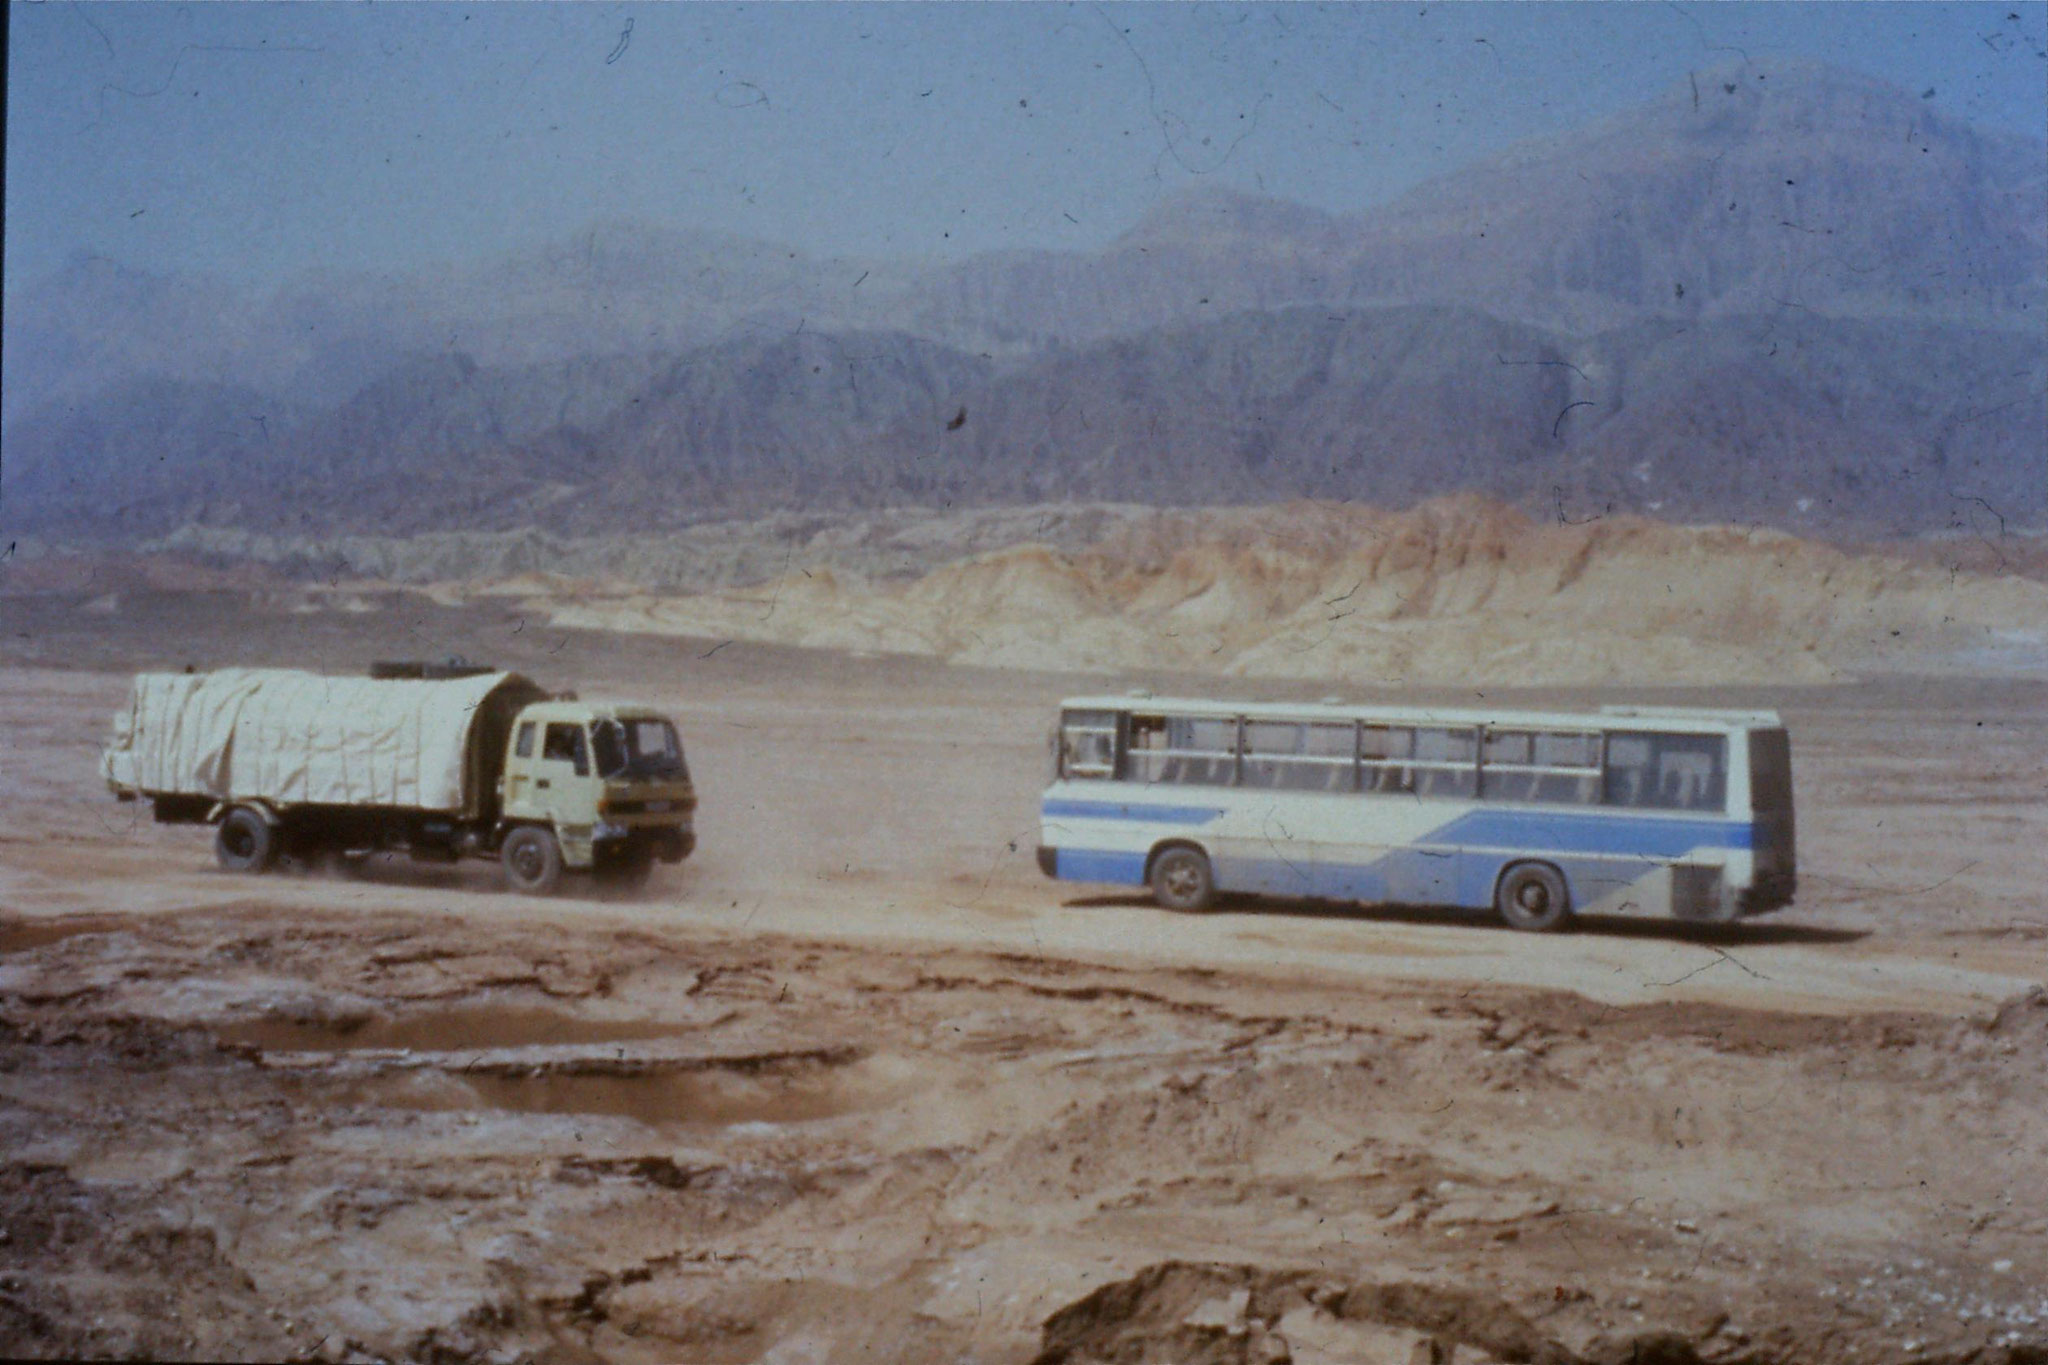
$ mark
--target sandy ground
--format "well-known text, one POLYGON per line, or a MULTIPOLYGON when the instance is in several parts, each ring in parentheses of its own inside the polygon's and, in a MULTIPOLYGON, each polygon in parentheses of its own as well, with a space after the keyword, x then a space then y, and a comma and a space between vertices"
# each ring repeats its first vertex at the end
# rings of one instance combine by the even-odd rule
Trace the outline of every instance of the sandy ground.
MULTIPOLYGON (((2048 684, 2008 679, 1654 692, 1650 700, 1779 706, 1793 730, 1801 820, 1801 903, 1719 937, 1617 919, 1556 939, 1516 935, 1455 912, 1238 904, 1199 918, 1039 877, 1031 859, 1048 724, 1062 693, 1134 685, 1314 697, 1329 685, 1055 676, 677 638, 610 638, 523 619, 515 605, 312 615, 266 614, 235 593, 125 593, 112 611, 60 596, 0 601, 0 1354, 426 1360, 1199 1362, 2048 1360, 2048 999, 2030 992, 2048 977, 2048 684), (97 748, 134 667, 257 662, 356 669, 370 658, 458 653, 673 710, 702 790, 701 853, 632 899, 512 897, 488 868, 376 863, 352 877, 215 872, 204 830, 158 827, 98 787, 97 748)), ((1644 692, 1486 692, 1493 702, 1596 702, 1644 692)))

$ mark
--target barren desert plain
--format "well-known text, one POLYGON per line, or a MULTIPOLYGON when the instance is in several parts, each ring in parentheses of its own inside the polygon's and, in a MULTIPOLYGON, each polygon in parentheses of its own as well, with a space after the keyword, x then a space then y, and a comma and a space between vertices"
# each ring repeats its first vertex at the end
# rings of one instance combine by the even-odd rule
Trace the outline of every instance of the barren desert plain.
MULTIPOLYGON (((0 598, 0 1355, 173 1359, 711 1362, 1761 1362, 1827 1365, 2048 1359, 2048 684, 2037 661, 1854 651, 1810 618, 1805 638, 1768 616, 1729 681, 1680 686, 1688 656, 1710 678, 1717 647, 1640 630, 1654 684, 1629 675, 1627 638, 1604 640, 1603 680, 1516 686, 1512 653, 1391 683, 1348 654, 1328 670, 1243 667, 1201 676, 1178 653, 1118 667, 985 666, 944 649, 809 648, 723 631, 751 600, 550 606, 543 585, 464 597, 388 585, 308 594, 196 571, 70 581, 25 565, 0 598), (1802 866, 1796 905, 1722 931, 1612 918, 1542 937, 1443 909, 1230 902, 1208 916, 1170 915, 1135 893, 1044 880, 1033 861, 1048 728, 1063 694, 1134 687, 1251 697, 1585 705, 1618 701, 1779 707, 1793 735, 1802 866), (109 720, 137 668, 277 663, 353 673, 375 658, 453 655, 667 708, 681 725, 701 795, 699 852, 634 895, 513 896, 486 862, 235 876, 215 869, 207 834, 110 799, 96 771, 109 720)), ((1983 579, 1986 639, 2047 625, 2034 569, 1983 579)), ((1804 560, 1773 582, 1825 573, 1865 611, 1885 585, 1804 560)), ((874 619, 825 602, 815 621, 874 619)), ((1530 676, 1566 674, 1553 646, 1530 676)))

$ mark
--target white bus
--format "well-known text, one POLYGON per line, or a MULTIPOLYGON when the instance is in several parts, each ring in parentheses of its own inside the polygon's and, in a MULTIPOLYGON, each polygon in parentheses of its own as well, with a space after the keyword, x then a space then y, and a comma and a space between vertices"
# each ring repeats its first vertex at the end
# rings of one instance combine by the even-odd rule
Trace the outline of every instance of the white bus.
POLYGON ((1720 922, 1789 905, 1797 885, 1789 742, 1776 713, 1610 706, 1593 714, 1152 699, 1137 697, 1066 700, 1055 739, 1055 779, 1042 798, 1040 869, 1059 879, 1149 887, 1160 905, 1179 910, 1206 910, 1220 891, 1336 901, 1491 907, 1512 927, 1541 931, 1565 929, 1575 913, 1642 913, 1720 922))

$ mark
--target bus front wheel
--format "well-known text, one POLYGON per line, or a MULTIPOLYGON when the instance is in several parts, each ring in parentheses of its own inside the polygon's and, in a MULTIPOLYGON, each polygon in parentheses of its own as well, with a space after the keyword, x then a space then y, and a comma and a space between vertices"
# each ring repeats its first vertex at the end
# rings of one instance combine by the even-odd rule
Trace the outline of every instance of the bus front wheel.
POLYGON ((1162 907, 1178 911, 1200 912, 1211 908, 1215 897, 1214 877, 1208 859, 1198 849, 1175 847, 1161 852, 1153 862, 1149 880, 1155 900, 1162 907))
POLYGON ((1535 932, 1557 932, 1569 926, 1572 915, 1567 888, 1561 875, 1553 868, 1540 864, 1522 864, 1511 868, 1502 875, 1496 891, 1496 908, 1502 919, 1514 929, 1535 932))

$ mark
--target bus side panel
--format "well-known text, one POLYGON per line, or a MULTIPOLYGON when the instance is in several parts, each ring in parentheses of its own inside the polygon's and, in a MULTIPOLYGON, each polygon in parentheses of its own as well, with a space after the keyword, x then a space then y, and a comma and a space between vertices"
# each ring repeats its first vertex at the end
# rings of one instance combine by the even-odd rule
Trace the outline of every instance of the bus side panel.
POLYGON ((1128 852, 1087 849, 1062 848, 1057 851, 1054 875, 1057 879, 1110 884, 1139 886, 1145 883, 1146 857, 1145 852, 1128 852))
POLYGON ((1383 803, 1348 793, 1237 790, 1235 804, 1214 824, 1209 842, 1220 889, 1281 897, 1351 901, 1380 899, 1384 897, 1386 840, 1404 841, 1442 821, 1441 814, 1415 816, 1413 800, 1383 803))
POLYGON ((1315 869, 1305 856, 1299 861, 1283 856, 1253 857, 1240 852, 1222 852, 1211 858, 1217 889, 1228 892, 1290 897, 1312 897, 1321 894, 1316 888, 1315 869))
POLYGON ((1318 887, 1316 895, 1335 901, 1370 903, 1391 900, 1385 857, 1371 862, 1324 862, 1318 866, 1316 880, 1318 887))
POLYGON ((1555 860, 1566 878, 1573 909, 1586 913, 1637 913, 1663 916, 1670 911, 1670 878, 1667 863, 1655 860, 1609 858, 1601 859, 1565 859, 1555 860))
POLYGON ((1445 904, 1454 902, 1457 897, 1459 863, 1463 861, 1454 850, 1428 848, 1407 848, 1394 851, 1380 862, 1385 871, 1386 899, 1402 904, 1445 904))
POLYGON ((1041 805, 1041 844, 1055 850, 1052 875, 1057 879, 1135 886, 1144 885, 1149 851, 1164 839, 1183 839, 1206 847, 1203 827, 1223 813, 1219 808, 1108 783, 1058 783, 1044 793, 1041 805))

